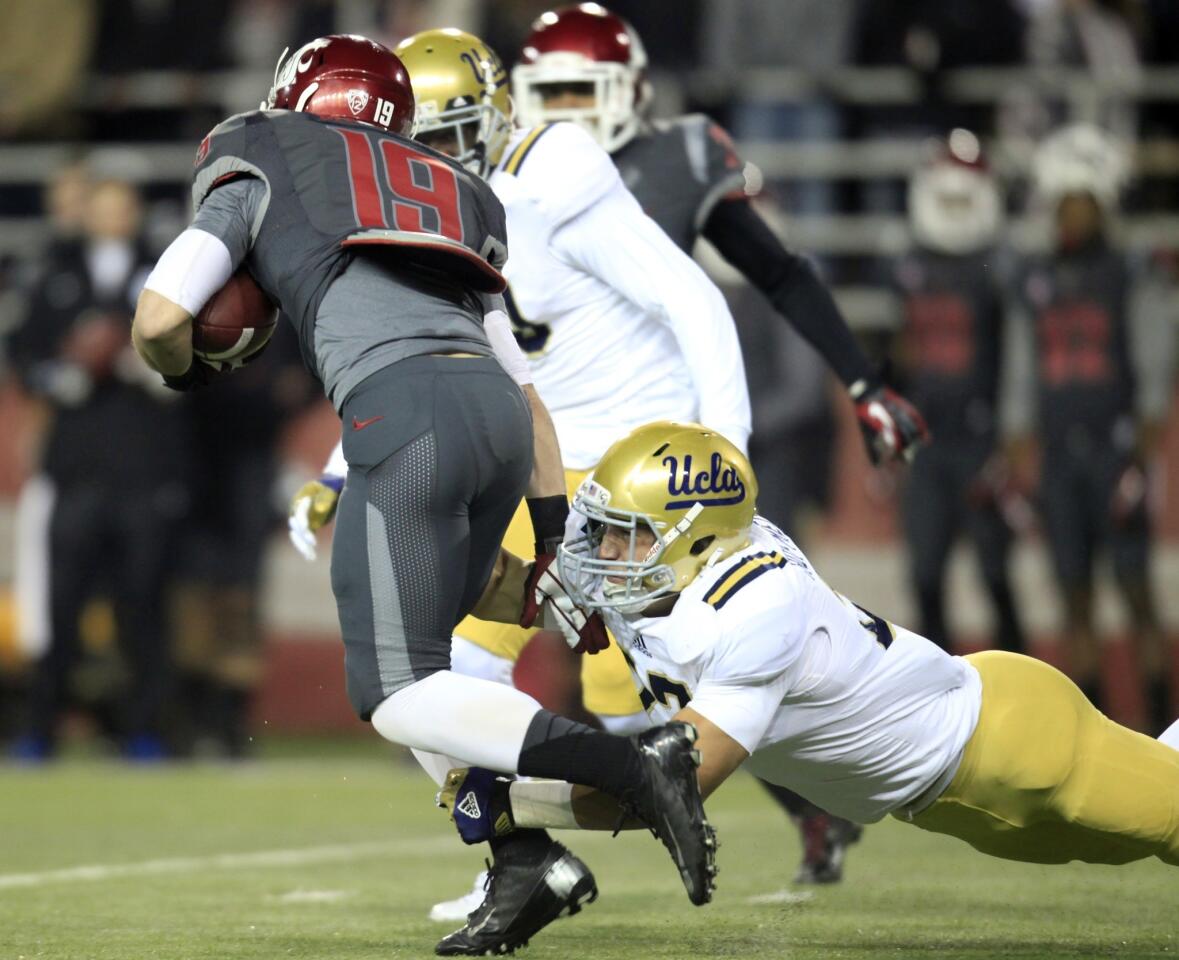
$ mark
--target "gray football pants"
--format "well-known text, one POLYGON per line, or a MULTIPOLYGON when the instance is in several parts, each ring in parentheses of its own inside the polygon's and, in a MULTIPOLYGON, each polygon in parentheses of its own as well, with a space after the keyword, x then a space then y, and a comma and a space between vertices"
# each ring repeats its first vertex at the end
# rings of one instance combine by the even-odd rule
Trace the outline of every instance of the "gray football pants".
POLYGON ((338 507, 331 571, 344 645, 348 695, 358 715, 367 721, 378 704, 399 689, 449 667, 453 627, 473 608, 490 576, 504 533, 531 476, 533 443, 530 413, 522 392, 493 358, 421 356, 401 361, 367 378, 350 393, 343 406, 343 452, 350 468, 338 507))

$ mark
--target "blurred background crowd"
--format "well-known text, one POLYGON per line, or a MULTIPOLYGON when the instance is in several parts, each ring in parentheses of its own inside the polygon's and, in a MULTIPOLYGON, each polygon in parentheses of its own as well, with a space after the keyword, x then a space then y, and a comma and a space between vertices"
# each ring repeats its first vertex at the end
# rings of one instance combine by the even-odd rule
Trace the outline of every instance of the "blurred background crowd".
MULTIPOLYGON (((753 460, 761 481, 760 510, 800 540, 829 581, 871 608, 960 651, 992 645, 1025 650, 1061 663, 1114 718, 1148 730, 1179 713, 1172 638, 1179 629, 1179 446, 1174 385, 1179 269, 1179 6, 1171 0, 618 0, 608 6, 632 22, 648 47, 655 117, 704 111, 732 133, 760 208, 793 247, 811 253, 865 347, 927 416, 935 439, 907 470, 873 470, 862 452, 848 402, 816 354, 713 254, 698 255, 729 296, 742 340, 754 405, 753 460), (937 210, 922 212, 923 196, 936 205, 992 203, 993 215, 969 237, 939 234, 937 210), (929 177, 951 153, 966 181, 929 177)), ((520 0, 6 0, 0 11, 0 740, 17 759, 46 760, 63 740, 105 743, 129 759, 248 755, 257 730, 348 731, 326 563, 304 565, 282 537, 287 499, 332 447, 339 423, 304 370, 285 326, 259 361, 209 390, 180 397, 164 391, 128 349, 131 312, 148 268, 187 220, 190 162, 199 139, 224 116, 258 106, 282 51, 328 32, 358 32, 391 45, 419 29, 455 25, 484 37, 510 65, 544 1, 520 0)), ((519 666, 542 693, 551 677, 541 648, 519 666)))

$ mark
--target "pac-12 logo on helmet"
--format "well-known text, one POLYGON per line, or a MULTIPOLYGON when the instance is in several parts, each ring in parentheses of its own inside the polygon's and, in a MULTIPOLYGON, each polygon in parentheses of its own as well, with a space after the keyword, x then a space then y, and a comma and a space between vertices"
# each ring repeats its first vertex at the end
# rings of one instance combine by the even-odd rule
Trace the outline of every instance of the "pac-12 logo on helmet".
POLYGON ((641 39, 629 23, 597 3, 581 3, 544 13, 535 21, 512 73, 512 87, 519 123, 525 127, 564 119, 583 125, 608 152, 618 150, 637 133, 651 95, 646 77, 647 57, 641 39))
POLYGON ((576 493, 571 509, 586 519, 585 535, 562 545, 557 555, 563 580, 575 600, 586 609, 609 607, 628 612, 640 612, 658 598, 683 590, 702 570, 749 544, 757 494, 757 481, 745 455, 725 437, 700 425, 663 421, 644 425, 612 445, 576 493), (606 525, 629 533, 629 554, 619 559, 604 559, 597 554, 606 525), (646 530, 654 535, 654 544, 640 555, 640 532, 646 530))
POLYGON ((414 95, 405 67, 392 51, 377 42, 355 35, 331 35, 315 39, 279 61, 272 86, 262 108, 308 112, 321 117, 367 123, 403 136, 412 136, 415 112, 414 95))

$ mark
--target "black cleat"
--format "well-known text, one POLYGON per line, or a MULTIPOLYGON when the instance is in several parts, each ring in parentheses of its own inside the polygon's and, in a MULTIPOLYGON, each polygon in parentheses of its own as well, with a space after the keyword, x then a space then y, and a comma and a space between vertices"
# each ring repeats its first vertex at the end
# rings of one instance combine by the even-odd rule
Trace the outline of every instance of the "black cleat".
POLYGON ((699 764, 699 754, 693 747, 697 732, 690 723, 673 722, 632 737, 642 761, 642 780, 619 800, 625 811, 643 821, 668 850, 679 871, 691 902, 699 906, 710 901, 718 870, 715 860, 717 846, 716 833, 705 817, 696 771, 699 764))
POLYGON ((553 842, 541 862, 528 864, 499 861, 490 867, 483 902, 468 917, 465 925, 442 939, 434 948, 437 955, 506 955, 527 944, 532 936, 560 916, 577 914, 584 905, 597 899, 598 893, 594 877, 585 864, 559 843, 553 842))
POLYGON ((801 833, 803 845, 803 859, 793 880, 796 884, 828 884, 841 882, 843 861, 848 846, 859 841, 864 829, 859 825, 819 810, 814 811, 795 819, 801 833))

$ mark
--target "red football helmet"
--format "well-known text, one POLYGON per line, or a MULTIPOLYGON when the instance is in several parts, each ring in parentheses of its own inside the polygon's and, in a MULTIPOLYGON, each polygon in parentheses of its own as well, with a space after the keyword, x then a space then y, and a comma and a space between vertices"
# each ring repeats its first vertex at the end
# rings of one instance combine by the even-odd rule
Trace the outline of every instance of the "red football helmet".
POLYGON ((314 114, 318 116, 367 123, 406 137, 412 137, 415 112, 415 102, 408 74, 399 58, 385 46, 358 35, 329 35, 309 42, 288 57, 285 50, 277 65, 273 84, 262 109, 286 109, 314 114))
POLYGON ((518 121, 524 126, 567 119, 585 126, 608 152, 619 149, 635 135, 651 96, 645 73, 648 60, 642 42, 630 24, 597 3, 583 3, 544 13, 535 22, 511 76, 518 121), (546 97, 568 93, 586 97, 586 105, 546 105, 546 97))
POLYGON ((953 255, 963 255, 983 249, 994 243, 1002 223, 1003 205, 998 183, 988 167, 977 137, 967 130, 959 128, 952 131, 946 139, 931 142, 927 161, 915 171, 909 182, 909 218, 914 237, 923 247, 953 255))

